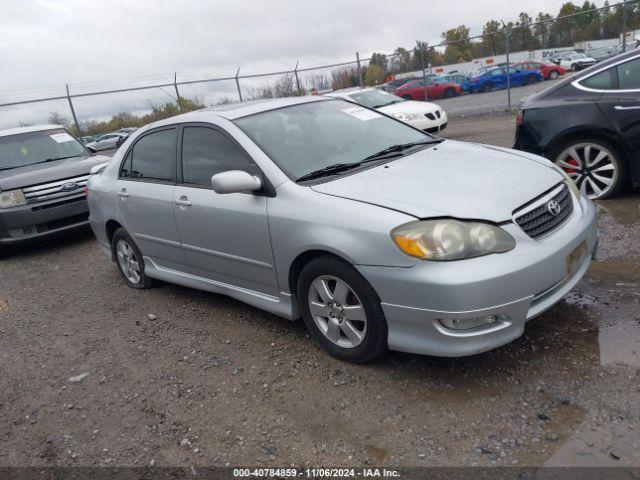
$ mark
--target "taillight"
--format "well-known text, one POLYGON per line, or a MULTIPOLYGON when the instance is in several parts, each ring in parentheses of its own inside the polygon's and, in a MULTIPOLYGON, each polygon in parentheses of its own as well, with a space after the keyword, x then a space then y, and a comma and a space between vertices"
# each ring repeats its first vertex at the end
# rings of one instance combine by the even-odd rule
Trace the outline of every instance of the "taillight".
POLYGON ((517 114, 516 123, 518 125, 522 125, 523 121, 524 112, 523 110, 519 110, 517 114))

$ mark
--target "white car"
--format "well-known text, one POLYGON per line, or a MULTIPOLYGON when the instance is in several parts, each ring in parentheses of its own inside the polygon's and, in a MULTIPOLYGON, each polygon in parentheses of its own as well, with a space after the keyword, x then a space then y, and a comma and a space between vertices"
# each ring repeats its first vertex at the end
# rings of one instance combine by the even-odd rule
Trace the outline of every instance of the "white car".
POLYGON ((116 132, 112 133, 108 133, 98 137, 94 140, 85 146, 91 151, 99 151, 113 149, 118 148, 126 139, 128 135, 121 133, 116 132))
POLYGON ((376 88, 357 88, 338 90, 325 95, 336 98, 341 98, 352 101, 394 117, 414 127, 429 133, 436 133, 447 128, 447 115, 441 107, 433 103, 427 102, 408 100, 376 88))
POLYGON ((580 53, 569 55, 562 58, 560 62, 560 66, 573 71, 577 71, 592 65, 596 63, 596 59, 592 58, 580 53))

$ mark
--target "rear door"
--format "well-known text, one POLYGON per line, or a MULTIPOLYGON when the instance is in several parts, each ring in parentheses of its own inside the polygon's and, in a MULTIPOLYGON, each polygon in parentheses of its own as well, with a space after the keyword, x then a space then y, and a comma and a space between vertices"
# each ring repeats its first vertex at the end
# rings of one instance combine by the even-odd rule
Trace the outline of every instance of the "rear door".
POLYGON ((177 139, 177 127, 165 127, 148 132, 136 140, 127 153, 122 164, 117 185, 118 204, 128 232, 133 238, 145 257, 151 258, 158 266, 183 271, 189 271, 181 245, 173 209, 173 194, 175 187, 177 139))
POLYGON ((263 192, 220 194, 214 192, 211 186, 211 177, 218 173, 231 170, 243 170, 255 175, 263 176, 251 158, 227 132, 210 124, 188 124, 183 126, 178 174, 178 183, 173 196, 175 214, 185 254, 193 273, 199 276, 230 285, 276 296, 279 292, 275 273, 267 214, 267 195, 263 192))
POLYGON ((631 167, 636 172, 640 173, 640 56, 626 62, 610 68, 581 82, 585 86, 593 85, 598 86, 602 89, 603 93, 598 102, 599 107, 624 140, 627 146, 626 153, 631 160, 631 167))

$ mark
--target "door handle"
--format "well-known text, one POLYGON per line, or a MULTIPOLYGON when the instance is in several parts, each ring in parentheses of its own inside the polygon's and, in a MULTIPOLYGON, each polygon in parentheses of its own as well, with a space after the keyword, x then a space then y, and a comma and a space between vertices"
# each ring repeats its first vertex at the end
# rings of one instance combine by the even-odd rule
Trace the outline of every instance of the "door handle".
POLYGON ((640 106, 625 106, 617 105, 613 108, 616 110, 622 111, 625 110, 636 110, 640 109, 640 106))
POLYGON ((193 205, 192 204, 192 203, 185 195, 182 196, 174 201, 175 204, 181 206, 185 206, 185 207, 193 205))
POLYGON ((129 197, 130 195, 127 191, 126 189, 122 189, 118 194, 119 196, 125 198, 125 197, 129 197))

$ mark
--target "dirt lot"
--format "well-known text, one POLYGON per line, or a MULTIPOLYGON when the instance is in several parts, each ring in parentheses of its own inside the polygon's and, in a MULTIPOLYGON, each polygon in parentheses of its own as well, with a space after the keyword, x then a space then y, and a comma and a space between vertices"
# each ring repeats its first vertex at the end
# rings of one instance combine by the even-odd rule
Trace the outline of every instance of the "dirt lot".
MULTIPOLYGON (((358 466, 561 465, 640 465, 640 195, 636 190, 616 200, 600 203, 601 242, 598 257, 585 278, 563 302, 529 324, 523 338, 489 353, 463 359, 446 359, 391 353, 369 366, 351 365, 329 357, 311 342, 301 322, 289 322, 224 297, 166 284, 144 292, 127 288, 113 264, 100 253, 89 231, 20 248, 0 262, 0 466, 91 465, 272 465, 358 466)), ((446 137, 511 146, 513 134, 512 115, 453 120, 446 137)))

